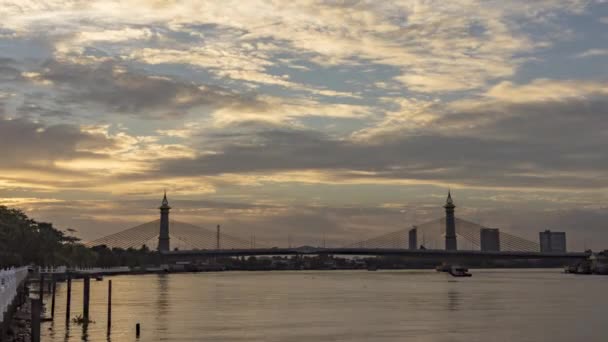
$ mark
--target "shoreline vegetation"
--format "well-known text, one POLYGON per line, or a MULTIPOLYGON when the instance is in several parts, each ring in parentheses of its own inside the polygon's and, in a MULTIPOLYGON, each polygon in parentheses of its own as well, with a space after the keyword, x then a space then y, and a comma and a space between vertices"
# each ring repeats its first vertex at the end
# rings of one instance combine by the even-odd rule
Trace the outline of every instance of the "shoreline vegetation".
POLYGON ((48 222, 39 222, 30 218, 21 210, 0 205, 0 268, 5 267, 30 265, 43 266, 93 267, 134 266, 158 262, 158 254, 144 246, 139 249, 110 249, 105 246, 88 247, 81 243, 80 239, 70 235, 75 231, 71 229, 64 231, 58 229, 48 222))

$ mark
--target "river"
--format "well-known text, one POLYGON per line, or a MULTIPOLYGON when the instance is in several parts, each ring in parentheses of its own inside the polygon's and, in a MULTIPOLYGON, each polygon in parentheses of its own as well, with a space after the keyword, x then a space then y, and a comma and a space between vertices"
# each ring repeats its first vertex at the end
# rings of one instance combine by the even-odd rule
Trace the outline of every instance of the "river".
MULTIPOLYGON (((62 282, 57 289, 55 321, 44 323, 42 341, 135 341, 135 324, 141 323, 140 341, 292 341, 375 341, 379 342, 414 341, 608 341, 608 276, 563 275, 558 269, 545 270, 472 270, 472 278, 453 278, 446 274, 433 271, 309 271, 233 272, 123 276, 107 277, 102 281, 91 281, 91 319, 95 321, 84 331, 82 326, 71 324, 66 330, 65 321, 66 284, 62 282), (106 332, 107 292, 108 278, 113 282, 112 330, 109 339, 106 332)), ((82 281, 74 281, 72 288, 72 318, 82 312, 82 281)), ((51 300, 47 298, 47 312, 51 300)))

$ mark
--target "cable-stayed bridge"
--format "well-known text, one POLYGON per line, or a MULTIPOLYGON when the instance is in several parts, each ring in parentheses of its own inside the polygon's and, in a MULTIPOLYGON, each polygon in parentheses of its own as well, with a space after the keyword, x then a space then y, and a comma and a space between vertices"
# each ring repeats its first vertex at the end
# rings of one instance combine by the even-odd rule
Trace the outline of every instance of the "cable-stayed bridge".
POLYGON ((88 247, 104 245, 110 248, 138 249, 145 245, 150 249, 156 249, 164 255, 179 258, 218 256, 293 255, 323 254, 342 255, 397 255, 415 257, 444 258, 543 259, 549 258, 580 259, 588 257, 586 253, 565 253, 565 239, 563 251, 543 251, 539 243, 496 229, 489 228, 476 223, 455 217, 453 203, 450 195, 445 206, 447 216, 425 223, 411 226, 356 242, 326 245, 323 241, 323 247, 303 246, 294 248, 277 244, 256 241, 254 236, 244 237, 233 236, 222 232, 219 225, 213 230, 169 219, 169 206, 165 195, 161 208, 161 218, 87 243, 88 247))
MULTIPOLYGON (((182 222, 175 220, 170 220, 169 223, 170 230, 169 237, 172 249, 185 250, 228 249, 236 249, 262 247, 268 247, 268 245, 258 244, 252 239, 244 239, 236 237, 223 233, 219 234, 215 231, 191 224, 182 222)), ((87 246, 91 246, 105 245, 110 248, 121 248, 126 249, 130 248, 139 249, 144 245, 151 249, 157 249, 160 233, 159 234, 160 220, 158 219, 86 243, 87 246)))

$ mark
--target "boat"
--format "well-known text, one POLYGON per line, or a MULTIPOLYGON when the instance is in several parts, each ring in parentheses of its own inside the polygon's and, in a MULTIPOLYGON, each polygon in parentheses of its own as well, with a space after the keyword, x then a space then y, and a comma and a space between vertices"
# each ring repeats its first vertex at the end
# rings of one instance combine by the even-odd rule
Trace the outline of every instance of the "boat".
POLYGON ((469 273, 467 268, 459 266, 453 266, 449 269, 448 273, 454 277, 471 277, 472 275, 473 274, 469 273))

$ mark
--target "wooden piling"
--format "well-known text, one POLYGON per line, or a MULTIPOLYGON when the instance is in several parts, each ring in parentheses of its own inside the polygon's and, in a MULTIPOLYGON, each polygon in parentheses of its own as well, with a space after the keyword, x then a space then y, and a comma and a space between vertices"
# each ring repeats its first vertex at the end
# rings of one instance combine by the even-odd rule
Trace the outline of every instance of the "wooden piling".
POLYGON ((140 336, 140 323, 137 323, 136 326, 136 338, 139 338, 140 336))
POLYGON ((90 276, 86 275, 84 277, 83 304, 83 314, 84 324, 88 324, 89 320, 89 310, 90 288, 90 276))
POLYGON ((69 273, 67 277, 67 281, 66 310, 66 325, 69 325, 70 319, 71 298, 71 293, 72 281, 71 276, 69 273))
POLYGON ((40 329, 42 305, 42 299, 32 299, 31 302, 31 342, 40 342, 40 329))
POLYGON ((44 274, 41 273, 40 275, 39 292, 39 297, 42 303, 43 300, 44 290, 44 274))
POLYGON ((54 319, 55 308, 56 296, 56 282, 53 276, 52 279, 52 295, 51 314, 51 319, 55 320, 54 319))
POLYGON ((107 333, 109 337, 111 330, 112 302, 112 280, 108 280, 108 299, 107 318, 107 333))

